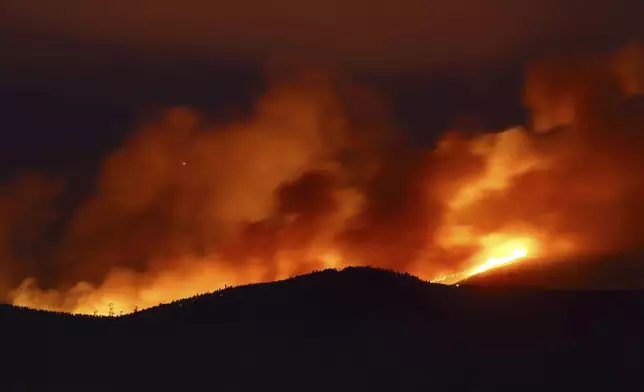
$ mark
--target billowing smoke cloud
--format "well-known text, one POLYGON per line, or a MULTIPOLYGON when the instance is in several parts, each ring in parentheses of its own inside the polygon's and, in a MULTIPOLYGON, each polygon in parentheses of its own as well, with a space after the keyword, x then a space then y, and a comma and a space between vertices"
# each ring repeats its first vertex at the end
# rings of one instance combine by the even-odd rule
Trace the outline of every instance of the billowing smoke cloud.
MULTIPOLYGON (((41 290, 39 271, 14 270, 18 259, 12 247, 6 244, 2 267, 26 280, 9 294, 14 303, 80 312, 105 311, 109 305, 128 311, 231 284, 278 279, 316 269, 349 265, 372 265, 416 273, 428 279, 464 271, 519 245, 536 257, 556 257, 568 254, 586 254, 637 248, 644 244, 643 181, 641 177, 644 117, 642 102, 632 95, 641 92, 642 48, 632 46, 625 51, 591 58, 559 59, 537 62, 528 69, 524 102, 533 114, 531 124, 495 133, 447 132, 433 149, 415 149, 396 139, 384 108, 373 93, 315 71, 295 79, 279 80, 257 103, 251 118, 216 127, 189 108, 174 108, 158 121, 144 126, 104 161, 96 193, 77 208, 54 253, 46 256, 62 277, 54 290, 41 290)), ((22 208, 7 207, 16 213, 1 226, 4 234, 31 220, 32 205, 46 205, 53 193, 19 197, 22 208)), ((38 234, 33 223, 19 239, 38 234)), ((33 262, 42 255, 25 255, 33 262)), ((5 234, 1 238, 8 244, 12 240, 5 234)))
POLYGON ((37 274, 39 270, 37 265, 30 265, 34 260, 48 257, 46 252, 50 245, 43 238, 48 234, 47 227, 57 218, 56 207, 57 198, 63 189, 63 183, 31 172, 22 172, 17 175, 10 182, 0 185, 0 293, 6 293, 24 274, 37 274))
POLYGON ((532 195, 540 195, 533 208, 540 213, 557 208, 553 224, 558 232, 573 233, 585 239, 587 250, 597 247, 609 250, 641 244, 641 203, 644 184, 639 173, 644 161, 642 161, 644 121, 640 87, 644 70, 641 58, 643 52, 641 47, 632 47, 610 56, 537 64, 529 70, 526 101, 533 114, 533 122, 538 129, 540 124, 546 124, 542 128, 564 124, 566 128, 548 140, 548 135, 543 135, 540 148, 547 153, 551 162, 549 170, 531 174, 532 195))
MULTIPOLYGON (((336 94, 337 83, 330 77, 313 71, 292 80, 279 79, 266 95, 257 102, 252 118, 212 129, 206 120, 188 108, 174 108, 157 122, 142 127, 103 163, 96 194, 81 204, 73 215, 55 257, 55 268, 64 272, 60 287, 82 297, 87 290, 76 287, 79 281, 90 285, 99 284, 116 271, 127 271, 125 275, 185 268, 196 260, 216 256, 225 268, 242 270, 253 259, 260 259, 262 264, 257 273, 264 279, 274 279, 298 268, 290 265, 284 273, 278 267, 277 250, 297 251, 320 239, 324 231, 330 236, 333 231, 328 225, 335 225, 359 203, 360 195, 354 190, 368 182, 376 168, 381 148, 380 141, 386 138, 386 119, 374 126, 372 112, 380 110, 376 100, 366 97, 370 94, 354 86, 341 87, 342 93, 336 94)), ((42 297, 58 306, 67 307, 69 297, 48 291, 42 297)), ((35 282, 26 280, 16 296, 23 298, 35 282)))

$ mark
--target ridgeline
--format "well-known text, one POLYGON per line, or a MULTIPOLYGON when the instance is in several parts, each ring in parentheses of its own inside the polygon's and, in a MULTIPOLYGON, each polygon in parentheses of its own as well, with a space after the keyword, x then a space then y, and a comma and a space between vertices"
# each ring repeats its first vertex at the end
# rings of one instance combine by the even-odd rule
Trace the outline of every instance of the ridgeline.
POLYGON ((469 286, 446 286, 427 283, 409 275, 368 268, 348 268, 341 271, 326 270, 277 282, 236 287, 174 302, 121 317, 98 318, 37 311, 9 306, 0 307, 0 321, 6 334, 2 349, 6 359, 0 381, 2 391, 25 391, 65 385, 65 390, 150 390, 162 387, 195 390, 237 391, 241 390, 320 391, 483 390, 499 388, 634 390, 641 388, 640 364, 644 362, 644 291, 585 291, 469 286))

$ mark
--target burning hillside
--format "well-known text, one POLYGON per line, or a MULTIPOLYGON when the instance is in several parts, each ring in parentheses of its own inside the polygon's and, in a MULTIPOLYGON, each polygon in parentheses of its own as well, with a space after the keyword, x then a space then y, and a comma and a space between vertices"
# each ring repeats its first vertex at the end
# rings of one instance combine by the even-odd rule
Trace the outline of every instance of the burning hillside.
POLYGON ((414 149, 395 137, 394 126, 377 98, 368 91, 324 74, 309 73, 295 80, 279 80, 256 104, 252 117, 216 127, 189 108, 171 109, 160 121, 143 126, 103 162, 96 193, 77 207, 56 244, 50 242, 52 227, 60 227, 63 220, 54 210, 63 185, 38 175, 26 175, 0 188, 0 266, 3 278, 0 289, 13 304, 80 313, 107 313, 110 307, 127 312, 230 285, 274 280, 323 268, 366 265, 413 273, 427 280, 453 283, 484 271, 529 258, 551 258, 632 249, 644 244, 644 182, 641 175, 644 111, 633 107, 631 97, 643 93, 642 48, 635 47, 610 55, 536 63, 527 70, 525 103, 532 113, 531 125, 476 135, 451 130, 431 149, 414 149))

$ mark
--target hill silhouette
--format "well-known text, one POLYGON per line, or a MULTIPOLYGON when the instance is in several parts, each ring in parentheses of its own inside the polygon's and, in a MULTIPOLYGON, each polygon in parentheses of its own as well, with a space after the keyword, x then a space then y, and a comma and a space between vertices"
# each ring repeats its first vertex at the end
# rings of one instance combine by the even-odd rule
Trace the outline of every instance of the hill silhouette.
POLYGON ((446 286, 427 283, 409 275, 368 268, 350 268, 340 271, 326 270, 278 282, 230 288, 164 305, 122 317, 104 318, 82 317, 7 307, 0 308, 4 336, 2 390, 42 390, 42 386, 65 385, 65 390, 145 390, 161 387, 186 390, 374 391, 411 390, 485 390, 499 388, 625 390, 637 390, 641 386, 640 365, 644 356, 642 333, 644 325, 644 293, 637 291, 569 291, 467 286, 446 286))

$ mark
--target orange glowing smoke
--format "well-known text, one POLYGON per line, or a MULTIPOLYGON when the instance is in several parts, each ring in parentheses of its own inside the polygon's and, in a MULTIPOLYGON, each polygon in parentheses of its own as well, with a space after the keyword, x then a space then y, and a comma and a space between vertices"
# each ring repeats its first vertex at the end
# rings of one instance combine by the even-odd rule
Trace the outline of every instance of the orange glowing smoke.
MULTIPOLYGON (((289 218, 289 223, 278 229, 272 229, 266 224, 249 226, 253 229, 240 236, 233 248, 247 254, 246 261, 234 263, 219 256, 176 256, 170 261, 157 260, 152 262, 144 275, 125 268, 113 268, 99 286, 82 281, 66 290, 39 290, 34 280, 25 280, 13 293, 13 304, 89 314, 127 313, 177 299, 211 291, 228 286, 286 278, 301 273, 328 268, 341 268, 351 265, 372 265, 369 258, 377 259, 377 254, 360 252, 367 250, 389 249, 377 243, 361 243, 359 252, 355 253, 355 244, 345 244, 336 236, 359 215, 365 196, 350 190, 333 190, 333 200, 339 207, 331 210, 329 216, 316 216, 306 220, 306 214, 296 214, 289 218), (311 229, 312 224, 314 229, 309 238, 301 236, 311 229), (267 257, 266 246, 272 249, 267 257)), ((436 230, 436 239, 432 240, 428 231, 418 255, 408 263, 405 269, 431 281, 451 284, 476 274, 517 260, 527 255, 536 256, 541 250, 539 236, 545 238, 542 233, 522 227, 496 232, 477 232, 476 224, 468 221, 471 208, 490 192, 502 190, 510 184, 514 176, 531 166, 520 162, 535 162, 535 158, 525 145, 528 135, 521 129, 511 129, 504 132, 467 142, 466 147, 483 158, 484 163, 479 174, 464 182, 450 192, 438 195, 447 199, 442 210, 442 222, 436 230), (422 254, 428 255, 436 246, 446 250, 468 247, 478 250, 470 255, 462 255, 455 259, 458 270, 441 277, 438 268, 422 254)), ((293 191, 283 193, 298 205, 300 197, 307 196, 306 203, 320 204, 332 201, 314 201, 321 195, 310 194, 304 183, 316 192, 327 192, 315 184, 324 178, 314 176, 281 188, 293 191)), ((392 226, 401 230, 409 229, 413 226, 398 226, 394 220, 392 226)), ((447 146, 437 150, 439 160, 447 146)), ((394 264, 386 267, 398 268, 394 264)))
POLYGON ((450 130, 430 149, 413 148, 396 139, 392 122, 379 100, 366 90, 317 72, 276 84, 257 104, 250 118, 216 127, 189 109, 173 109, 160 121, 144 126, 105 160, 97 183, 98 191, 76 209, 59 242, 53 245, 26 228, 45 226, 53 217, 30 217, 29 211, 48 211, 56 196, 26 198, 19 183, 0 188, 0 209, 15 212, 0 223, 0 272, 5 272, 0 288, 12 287, 6 298, 17 305, 79 313, 125 313, 230 285, 277 280, 319 269, 366 265, 409 272, 431 281, 452 283, 508 264, 542 258, 623 250, 644 245, 644 184, 639 169, 643 164, 644 112, 632 95, 642 93, 641 48, 630 48, 627 52, 573 61, 537 63, 528 70, 524 102, 532 114, 531 125, 475 135, 450 130), (15 247, 15 232, 28 233, 15 247))

